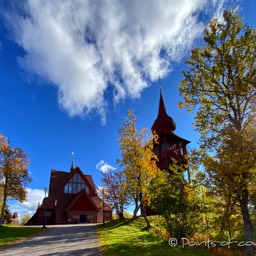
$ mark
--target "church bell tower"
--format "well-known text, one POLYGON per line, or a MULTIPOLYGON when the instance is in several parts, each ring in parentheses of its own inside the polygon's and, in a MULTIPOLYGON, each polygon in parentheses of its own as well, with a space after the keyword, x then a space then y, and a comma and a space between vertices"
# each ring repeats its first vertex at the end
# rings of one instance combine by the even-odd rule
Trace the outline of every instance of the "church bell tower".
POLYGON ((154 145, 154 152, 158 157, 159 163, 158 161, 158 166, 161 170, 166 169, 164 170, 169 170, 169 166, 172 164, 174 159, 180 165, 184 166, 187 162, 187 152, 186 145, 191 142, 179 136, 174 133, 176 125, 172 117, 167 114, 162 94, 162 91, 160 87, 160 95, 158 113, 157 117, 153 124, 151 128, 152 131, 155 131, 158 136, 158 142, 160 143, 154 145))

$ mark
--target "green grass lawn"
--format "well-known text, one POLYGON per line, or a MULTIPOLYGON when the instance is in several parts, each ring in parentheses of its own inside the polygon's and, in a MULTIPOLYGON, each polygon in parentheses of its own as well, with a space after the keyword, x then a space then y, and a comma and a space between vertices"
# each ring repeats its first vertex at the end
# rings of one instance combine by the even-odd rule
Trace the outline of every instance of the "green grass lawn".
POLYGON ((191 248, 182 248, 181 246, 171 247, 169 246, 167 241, 156 236, 141 228, 143 221, 141 218, 135 220, 131 219, 125 220, 117 220, 107 223, 103 228, 102 224, 97 226, 97 231, 99 236, 100 242, 100 246, 101 252, 103 256, 113 256, 144 255, 158 255, 163 256, 167 255, 180 256, 208 256, 213 255, 208 252, 201 251, 191 248))
POLYGON ((25 239, 25 238, 38 234, 47 230, 48 229, 43 229, 40 227, 32 227, 18 226, 6 225, 2 225, 4 226, 0 226, 0 248, 13 244, 25 239))

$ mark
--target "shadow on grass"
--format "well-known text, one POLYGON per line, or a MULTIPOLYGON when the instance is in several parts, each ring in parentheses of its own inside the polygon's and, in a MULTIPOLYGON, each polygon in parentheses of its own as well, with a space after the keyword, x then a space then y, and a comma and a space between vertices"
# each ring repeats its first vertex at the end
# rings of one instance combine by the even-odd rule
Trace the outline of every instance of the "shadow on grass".
POLYGON ((208 256, 212 255, 223 256, 243 256, 244 254, 242 248, 230 248, 230 249, 223 247, 208 248, 204 246, 189 245, 183 246, 177 246, 173 247, 169 246, 168 241, 157 236, 145 229, 145 225, 143 219, 137 218, 136 219, 116 220, 112 221, 108 223, 103 227, 102 225, 98 227, 102 241, 100 249, 102 256, 110 256, 120 255, 124 256, 135 255, 159 255, 163 256, 167 255, 180 256, 208 256))
POLYGON ((183 248, 180 246, 174 247, 170 247, 167 240, 164 240, 156 236, 145 231, 143 222, 137 219, 128 219, 126 220, 118 220, 112 221, 108 223, 104 226, 101 225, 97 227, 99 232, 101 242, 100 251, 102 256, 111 256, 120 255, 124 256, 137 255, 159 255, 163 256, 167 255, 182 256, 206 256, 213 255, 208 252, 198 251, 194 249, 190 248, 183 248))
POLYGON ((47 229, 27 227, 19 226, 0 226, 0 239, 3 240, 7 238, 15 238, 24 237, 39 233, 46 231, 47 229))
POLYGON ((110 229, 108 230, 114 229, 119 227, 128 225, 137 219, 131 218, 133 219, 129 219, 113 220, 105 224, 105 226, 104 226, 101 224, 97 225, 97 229, 100 230, 105 230, 110 229))
MULTIPOLYGON (((105 245, 100 248, 101 255, 104 256, 120 256, 118 255, 127 256, 139 255, 148 256, 153 256, 158 255, 165 256, 169 255, 178 256, 209 256, 213 255, 210 252, 200 251, 188 248, 183 248, 179 246, 175 247, 170 247, 166 241, 162 241, 161 243, 153 244, 146 244, 142 245, 138 245, 135 243, 130 244, 124 243, 118 243, 110 245, 105 245)), ((145 237, 145 241, 149 240, 145 237)))
POLYGON ((48 230, 47 228, 45 229, 32 227, 14 226, 0 226, 0 248, 2 248, 6 246, 14 244, 27 238, 32 236, 37 235, 48 230))

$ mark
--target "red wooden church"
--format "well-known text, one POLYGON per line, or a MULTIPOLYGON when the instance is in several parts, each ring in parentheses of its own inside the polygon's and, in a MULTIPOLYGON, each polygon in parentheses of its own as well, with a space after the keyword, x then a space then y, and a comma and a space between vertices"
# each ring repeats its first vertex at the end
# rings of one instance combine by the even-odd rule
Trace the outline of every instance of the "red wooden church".
POLYGON ((81 223, 95 223, 103 221, 103 212, 106 221, 112 220, 112 209, 106 204, 98 197, 94 183, 91 175, 87 175, 83 174, 79 167, 73 168, 73 163, 69 172, 54 170, 51 171, 50 182, 48 197, 46 197, 38 208, 36 212, 27 223, 29 225, 43 225, 45 220, 45 224, 58 224, 81 223))

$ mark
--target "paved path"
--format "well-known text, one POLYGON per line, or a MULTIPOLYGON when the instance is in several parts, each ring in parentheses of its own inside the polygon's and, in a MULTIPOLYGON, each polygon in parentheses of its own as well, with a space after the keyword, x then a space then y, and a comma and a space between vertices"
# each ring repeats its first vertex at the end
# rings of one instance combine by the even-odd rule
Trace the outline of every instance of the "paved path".
POLYGON ((47 226, 51 228, 50 229, 36 236, 24 241, 14 245, 9 246, 3 249, 0 249, 0 256, 37 256, 41 255, 62 256, 85 256, 100 256, 99 249, 98 238, 96 233, 96 229, 94 224, 78 224, 76 225, 69 225, 47 226))

